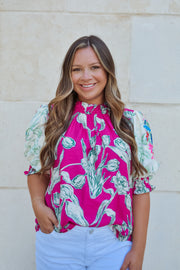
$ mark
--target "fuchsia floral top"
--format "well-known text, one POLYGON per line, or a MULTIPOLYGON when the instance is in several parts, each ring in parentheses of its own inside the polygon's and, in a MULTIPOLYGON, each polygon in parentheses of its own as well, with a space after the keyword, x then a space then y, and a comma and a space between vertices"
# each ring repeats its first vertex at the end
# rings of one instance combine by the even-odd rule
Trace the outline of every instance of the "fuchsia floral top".
MULTIPOLYGON (((130 174, 131 168, 131 151, 129 145, 122 140, 117 134, 110 120, 110 111, 106 104, 100 105, 88 104, 84 102, 77 101, 73 113, 70 124, 66 132, 60 137, 56 146, 54 165, 50 172, 50 181, 45 196, 45 201, 48 206, 53 209, 60 225, 55 230, 62 233, 72 229, 75 225, 93 227, 99 227, 109 225, 120 241, 131 240, 133 224, 132 207, 132 198, 133 194, 140 194, 152 191, 154 187, 150 183, 151 178, 158 168, 158 165, 154 158, 152 137, 151 130, 148 123, 141 113, 133 110, 125 109, 124 114, 134 125, 135 138, 138 146, 138 157, 140 161, 147 170, 148 174, 134 180, 130 174)), ((42 105, 33 118, 26 133, 25 155, 30 164, 30 170, 24 173, 27 175, 35 173, 39 171, 41 167, 39 157, 40 151, 44 142, 44 124, 48 118, 48 105, 42 105)), ((40 227, 36 219, 36 231, 40 227)))

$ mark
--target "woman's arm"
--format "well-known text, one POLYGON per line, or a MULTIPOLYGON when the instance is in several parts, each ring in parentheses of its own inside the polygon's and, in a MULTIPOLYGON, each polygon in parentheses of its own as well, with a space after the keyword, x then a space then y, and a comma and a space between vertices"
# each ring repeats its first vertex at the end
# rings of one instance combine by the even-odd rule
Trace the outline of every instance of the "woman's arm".
POLYGON ((31 198, 32 206, 36 217, 40 226, 42 232, 47 233, 53 232, 54 226, 58 226, 58 222, 54 213, 52 209, 46 206, 44 198, 46 190, 48 186, 49 182, 49 176, 48 174, 42 175, 37 174, 33 174, 28 176, 28 186, 31 198))
POLYGON ((150 202, 150 197, 149 193, 144 193, 146 194, 134 195, 133 196, 133 215, 134 223, 132 239, 132 246, 131 250, 126 256, 123 264, 120 270, 127 270, 125 269, 134 270, 142 270, 142 267, 144 254, 146 243, 147 231, 149 218, 150 202))

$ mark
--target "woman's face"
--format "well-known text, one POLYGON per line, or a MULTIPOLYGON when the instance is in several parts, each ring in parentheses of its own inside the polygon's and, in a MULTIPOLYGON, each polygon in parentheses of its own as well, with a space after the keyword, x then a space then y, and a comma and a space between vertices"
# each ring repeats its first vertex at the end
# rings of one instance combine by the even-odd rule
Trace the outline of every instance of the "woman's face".
POLYGON ((71 74, 74 90, 78 95, 79 100, 82 101, 86 102, 90 104, 102 104, 104 101, 104 89, 106 85, 107 81, 107 74, 105 70, 101 64, 93 49, 91 47, 87 47, 87 48, 78 49, 75 54, 72 66, 71 74))

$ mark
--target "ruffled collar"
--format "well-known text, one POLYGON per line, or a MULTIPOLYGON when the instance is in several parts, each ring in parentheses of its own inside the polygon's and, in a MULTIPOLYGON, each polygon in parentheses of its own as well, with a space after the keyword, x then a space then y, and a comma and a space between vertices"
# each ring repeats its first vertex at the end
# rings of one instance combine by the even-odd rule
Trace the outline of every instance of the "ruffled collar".
POLYGON ((99 104, 100 105, 95 104, 91 104, 81 101, 78 100, 75 105, 74 109, 74 113, 77 112, 84 113, 89 115, 90 114, 99 113, 97 112, 104 114, 110 113, 110 108, 109 108, 107 103, 99 104))

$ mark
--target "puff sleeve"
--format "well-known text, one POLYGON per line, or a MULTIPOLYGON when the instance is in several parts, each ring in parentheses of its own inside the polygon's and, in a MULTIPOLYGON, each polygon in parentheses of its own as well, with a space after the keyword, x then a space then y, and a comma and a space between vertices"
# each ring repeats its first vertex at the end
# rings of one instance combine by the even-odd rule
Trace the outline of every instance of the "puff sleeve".
POLYGON ((150 183, 153 176, 155 174, 159 167, 157 161, 155 160, 153 146, 152 132, 149 124, 142 113, 138 111, 134 111, 133 115, 134 133, 138 149, 138 158, 141 164, 147 169, 147 173, 142 176, 143 177, 134 178, 132 179, 133 189, 133 194, 139 194, 146 193, 152 191, 155 187, 150 183))
POLYGON ((40 152, 42 147, 44 143, 45 136, 44 131, 44 125, 47 121, 48 117, 48 105, 41 105, 40 107, 35 114, 30 123, 25 133, 25 141, 24 154, 28 161, 30 166, 28 171, 25 171, 24 174, 27 175, 33 174, 38 172, 41 168, 40 157, 40 152))

